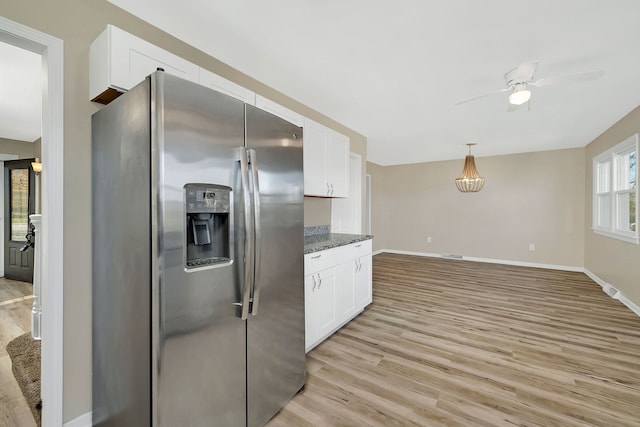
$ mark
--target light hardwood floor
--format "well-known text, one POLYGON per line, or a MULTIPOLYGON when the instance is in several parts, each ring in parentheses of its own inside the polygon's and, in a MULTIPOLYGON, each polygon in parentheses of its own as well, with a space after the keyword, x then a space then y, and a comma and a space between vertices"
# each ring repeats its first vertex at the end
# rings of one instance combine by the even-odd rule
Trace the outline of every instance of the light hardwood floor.
POLYGON ((6 344, 16 337, 30 331, 30 321, 32 301, 32 284, 0 278, 0 427, 35 427, 36 424, 23 395, 12 373, 11 360, 6 351, 6 344))
POLYGON ((373 261, 373 304, 363 313, 307 355, 307 386, 267 426, 485 426, 640 426, 640 318, 619 302, 608 297, 599 286, 582 273, 568 272, 381 253, 373 261))

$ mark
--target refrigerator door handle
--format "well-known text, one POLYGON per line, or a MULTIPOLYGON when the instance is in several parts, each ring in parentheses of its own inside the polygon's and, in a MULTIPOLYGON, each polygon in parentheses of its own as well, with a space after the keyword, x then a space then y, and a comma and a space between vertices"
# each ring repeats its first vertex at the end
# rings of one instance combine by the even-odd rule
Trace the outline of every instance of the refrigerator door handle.
POLYGON ((249 186, 248 153, 244 147, 240 147, 238 150, 240 164, 241 182, 243 196, 244 210, 245 246, 244 261, 244 286, 242 294, 241 308, 241 319, 245 321, 248 317, 250 301, 251 288, 254 271, 254 264, 253 260, 254 250, 253 244, 254 244, 253 216, 251 210, 251 194, 249 186))
POLYGON ((253 217, 254 223, 254 263, 253 286, 253 292, 251 308, 251 314, 255 316, 258 312, 260 292, 261 252, 261 224, 260 193, 259 186, 258 165, 256 152, 253 148, 249 150, 249 158, 253 187, 253 195, 254 213, 253 217))

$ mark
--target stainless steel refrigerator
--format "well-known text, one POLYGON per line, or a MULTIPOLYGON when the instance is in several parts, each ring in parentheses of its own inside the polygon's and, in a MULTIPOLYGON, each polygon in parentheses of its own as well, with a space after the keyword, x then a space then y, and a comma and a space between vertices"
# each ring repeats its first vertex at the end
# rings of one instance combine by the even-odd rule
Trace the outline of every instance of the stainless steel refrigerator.
POLYGON ((92 116, 92 201, 93 425, 131 427, 151 426, 262 426, 305 385, 304 321, 302 129, 257 108, 217 92, 159 71, 92 116))

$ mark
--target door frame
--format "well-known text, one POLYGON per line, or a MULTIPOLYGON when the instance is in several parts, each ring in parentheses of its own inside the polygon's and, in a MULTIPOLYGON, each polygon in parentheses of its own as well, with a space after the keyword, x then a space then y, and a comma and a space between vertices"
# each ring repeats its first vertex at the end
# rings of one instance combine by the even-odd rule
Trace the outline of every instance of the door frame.
POLYGON ((7 19, 0 16, 0 41, 40 54, 42 58, 43 71, 42 116, 42 156, 43 170, 41 175, 42 189, 42 251, 43 257, 41 264, 42 277, 46 278, 42 291, 42 333, 41 356, 41 397, 45 403, 42 410, 42 427, 62 426, 63 422, 63 252, 63 215, 64 211, 63 198, 63 154, 64 150, 63 129, 63 41, 57 38, 7 19))
POLYGON ((365 174, 365 211, 366 215, 365 226, 365 234, 372 235, 371 207, 372 202, 371 198, 372 192, 371 184, 372 179, 371 174, 365 174))

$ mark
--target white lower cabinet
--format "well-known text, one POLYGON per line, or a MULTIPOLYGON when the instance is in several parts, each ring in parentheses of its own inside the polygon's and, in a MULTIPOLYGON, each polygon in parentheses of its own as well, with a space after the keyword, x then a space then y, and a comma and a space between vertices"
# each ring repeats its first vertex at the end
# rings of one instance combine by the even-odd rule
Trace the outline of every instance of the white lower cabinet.
POLYGON ((357 315, 372 301, 372 285, 371 264, 372 240, 364 241, 305 255, 305 347, 308 352, 357 315))
POLYGON ((355 273, 357 266, 354 259, 340 265, 338 275, 339 281, 338 286, 339 298, 336 304, 338 311, 338 317, 342 319, 349 319, 360 310, 356 310, 356 288, 355 273))
POLYGON ((337 324, 336 293, 336 268, 334 267, 313 274, 305 277, 305 316, 306 342, 316 342, 326 335, 332 333, 337 324))
POLYGON ((356 259, 358 266, 356 271, 354 280, 355 284, 355 304, 357 309, 360 310, 372 303, 372 256, 370 255, 356 259))

